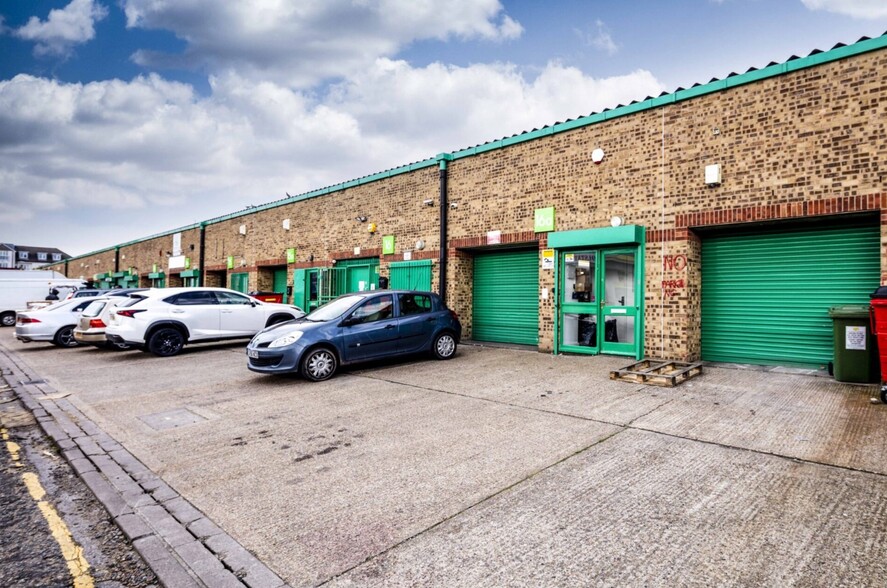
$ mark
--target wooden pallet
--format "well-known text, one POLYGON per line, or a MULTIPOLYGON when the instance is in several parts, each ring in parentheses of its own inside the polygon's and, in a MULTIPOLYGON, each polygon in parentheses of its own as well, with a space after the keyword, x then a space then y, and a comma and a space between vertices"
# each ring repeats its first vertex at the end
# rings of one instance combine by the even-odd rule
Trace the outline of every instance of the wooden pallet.
POLYGON ((673 387, 693 377, 702 373, 702 364, 663 360, 651 360, 647 359, 630 365, 624 368, 610 372, 610 379, 658 386, 673 387))

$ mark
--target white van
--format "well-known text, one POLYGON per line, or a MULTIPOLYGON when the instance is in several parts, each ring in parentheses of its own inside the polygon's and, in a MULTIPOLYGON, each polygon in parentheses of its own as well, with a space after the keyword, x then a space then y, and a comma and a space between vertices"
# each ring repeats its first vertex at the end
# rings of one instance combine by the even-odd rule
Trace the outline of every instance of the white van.
POLYGON ((44 301, 55 288, 59 294, 68 292, 86 286, 86 281, 79 279, 67 278, 61 273, 51 270, 0 270, 0 326, 15 326, 16 311, 26 310, 30 301, 44 301))

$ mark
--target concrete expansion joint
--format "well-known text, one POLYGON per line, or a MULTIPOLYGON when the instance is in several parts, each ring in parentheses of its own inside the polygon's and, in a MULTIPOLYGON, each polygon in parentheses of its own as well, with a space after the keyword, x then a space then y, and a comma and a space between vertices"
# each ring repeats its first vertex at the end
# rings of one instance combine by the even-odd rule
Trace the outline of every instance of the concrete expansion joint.
POLYGON ((76 408, 69 400, 57 397, 57 391, 45 383, 38 386, 24 383, 35 381, 37 376, 21 365, 4 349, 0 349, 0 374, 22 403, 35 417, 40 427, 58 448, 61 454, 98 500, 164 586, 171 588, 190 587, 289 588, 283 580, 162 480, 76 408))
POLYGON ((798 463, 851 472, 877 476, 881 478, 887 478, 887 474, 872 470, 824 462, 787 455, 784 454, 739 446, 693 437, 669 433, 653 429, 636 426, 626 426, 626 430, 635 430, 687 441, 691 441, 711 446, 754 454, 761 455, 792 461, 798 463))

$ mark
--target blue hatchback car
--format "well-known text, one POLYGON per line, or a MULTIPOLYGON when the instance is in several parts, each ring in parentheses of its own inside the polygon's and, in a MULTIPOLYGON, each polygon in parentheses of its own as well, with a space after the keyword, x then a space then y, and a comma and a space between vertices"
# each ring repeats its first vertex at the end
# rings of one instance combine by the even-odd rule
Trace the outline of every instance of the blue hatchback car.
POLYGON ((429 352, 439 360, 453 358, 461 336, 461 325, 455 312, 447 308, 437 293, 396 290, 377 290, 340 296, 299 319, 271 326, 257 333, 247 346, 248 366, 250 370, 262 373, 300 373, 307 379, 314 381, 325 380, 333 376, 339 366, 401 355, 429 352))

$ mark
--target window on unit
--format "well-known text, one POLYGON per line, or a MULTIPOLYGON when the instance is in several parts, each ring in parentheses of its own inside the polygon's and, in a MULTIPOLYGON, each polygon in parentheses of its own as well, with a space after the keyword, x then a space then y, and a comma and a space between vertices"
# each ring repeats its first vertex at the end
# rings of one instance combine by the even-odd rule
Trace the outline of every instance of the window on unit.
POLYGON ((37 255, 38 260, 43 261, 47 260, 47 253, 43 252, 38 252, 37 255))
POLYGON ((61 254, 59 253, 53 253, 52 256, 53 261, 60 261, 61 259, 61 254))
POLYGON ((27 260, 29 255, 27 251, 22 251, 20 252, 19 253, 20 259, 27 260))

